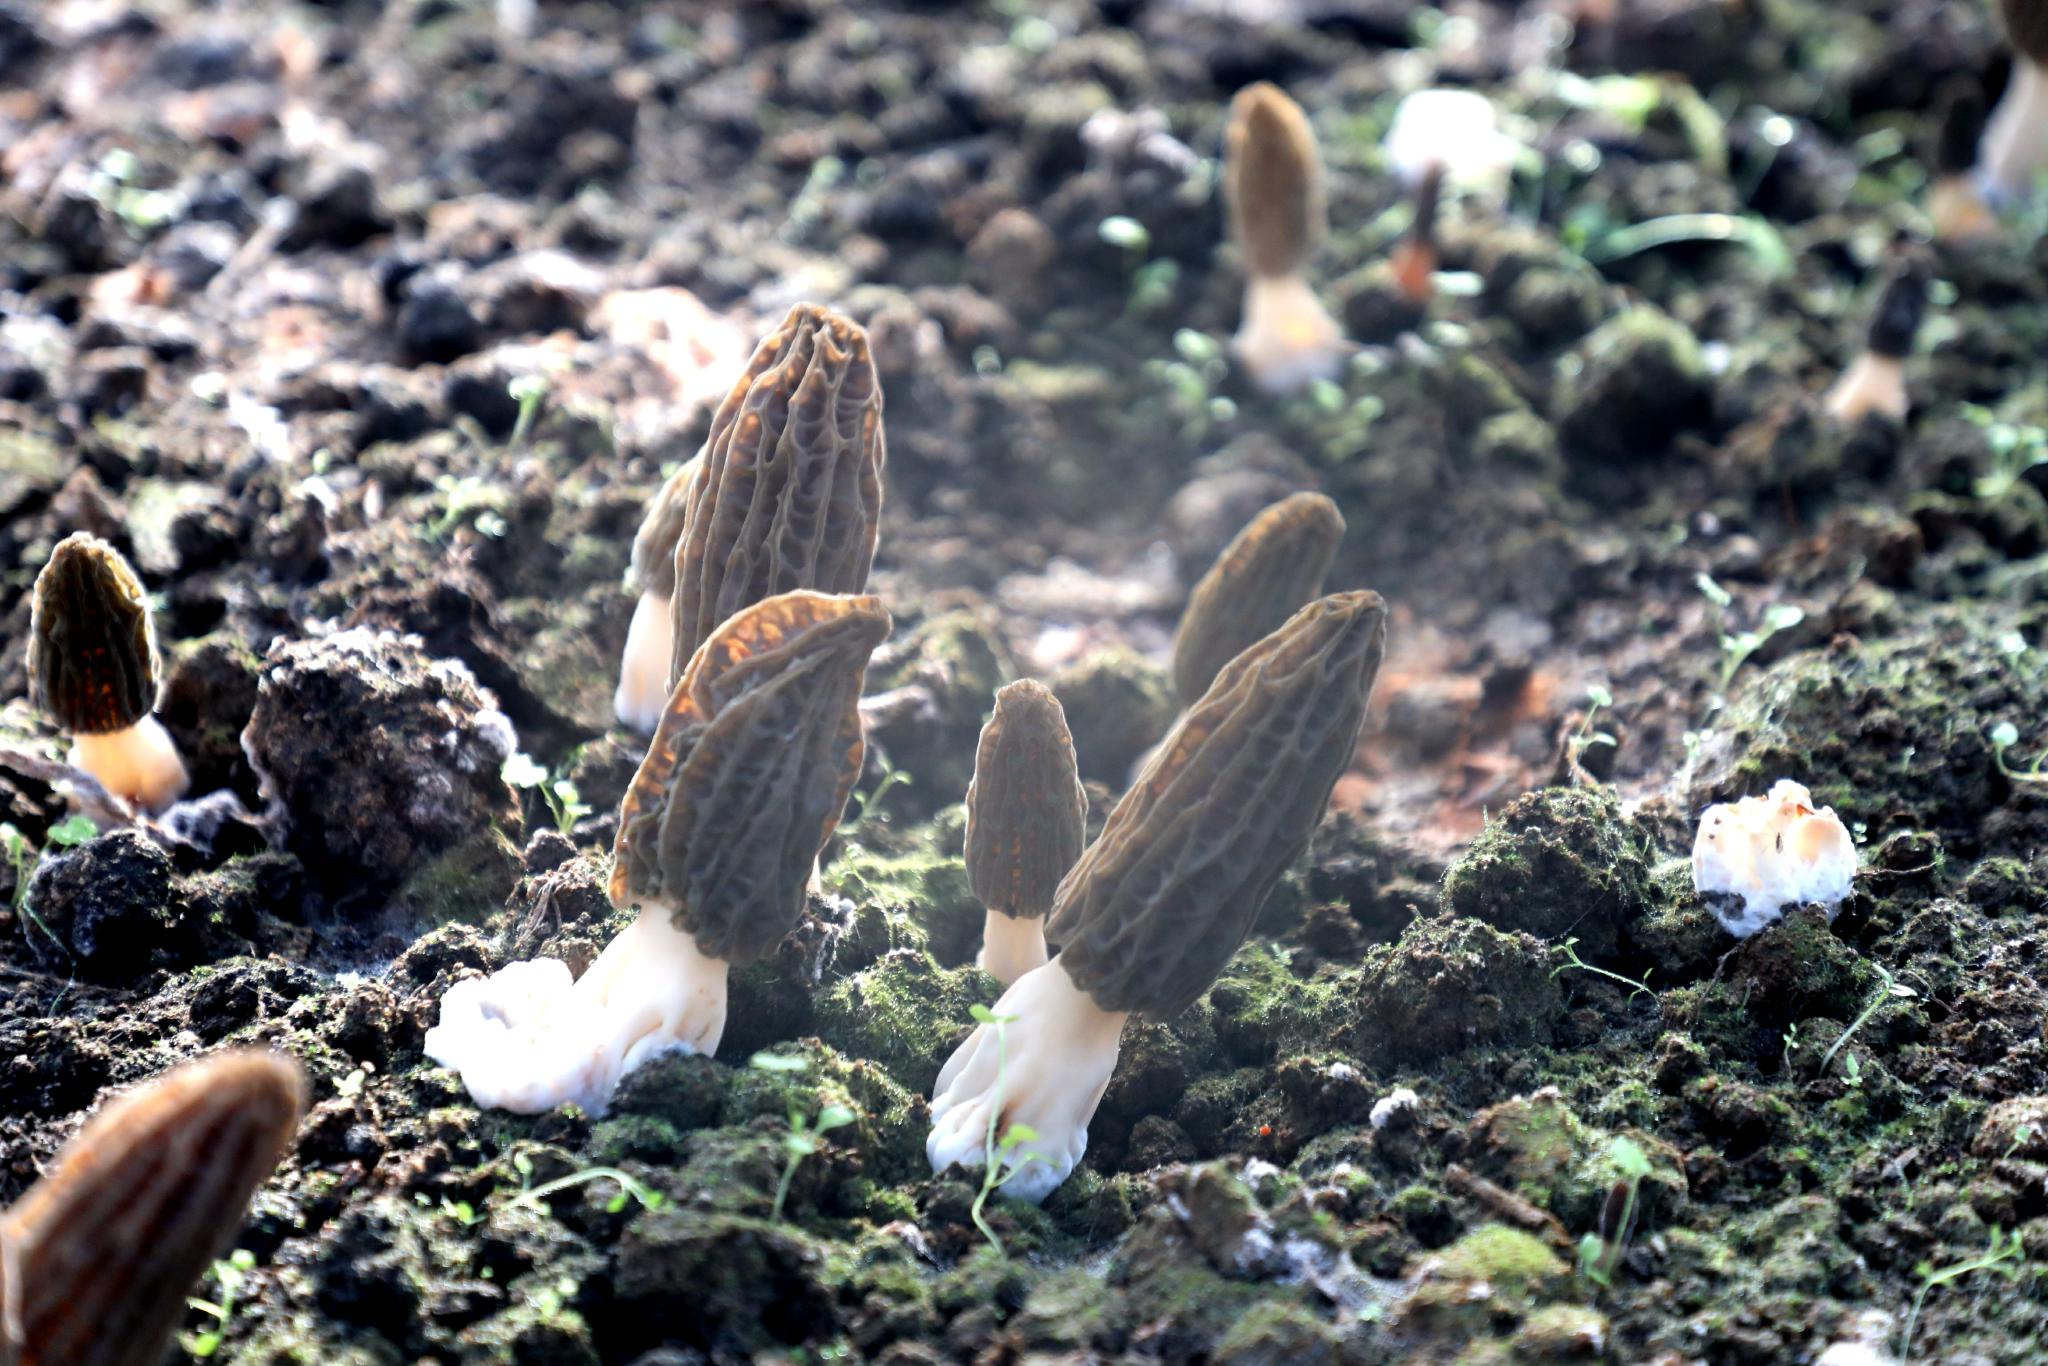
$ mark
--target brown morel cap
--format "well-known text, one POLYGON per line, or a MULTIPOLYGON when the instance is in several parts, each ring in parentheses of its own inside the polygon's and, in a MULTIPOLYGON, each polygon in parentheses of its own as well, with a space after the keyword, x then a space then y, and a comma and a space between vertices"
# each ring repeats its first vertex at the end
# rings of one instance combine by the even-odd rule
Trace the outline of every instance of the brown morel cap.
POLYGON ((981 732, 966 802, 965 862, 971 890, 987 909, 1018 918, 1041 918, 1049 912, 1058 882, 1082 854, 1087 801, 1079 778, 1074 745, 1060 704, 1051 691, 1038 682, 1023 679, 997 691, 993 714, 981 732))
POLYGON ((0 1220, 0 1239, 9 1244, 9 1292, 18 1311, 22 1366, 159 1366, 189 1296, 209 1264, 226 1249, 245 1220, 249 1199, 277 1165, 292 1139, 305 1100, 299 1069, 289 1058, 251 1050, 217 1054, 184 1066, 110 1103, 61 1151, 51 1172, 0 1220))
POLYGON ((1940 100, 1937 127, 1931 158, 1936 175, 1947 177, 1964 176, 1974 168, 1987 117, 1982 91, 1975 79, 1961 78, 1946 87, 1940 100))
POLYGON ((1926 260, 1917 254, 1910 254, 1893 266, 1881 290, 1868 327, 1867 348, 1872 354, 1902 360, 1911 354, 1926 303, 1930 273, 1926 260))
POLYGON ((1358 590, 1317 599, 1224 668, 1204 697, 1184 715, 1108 819, 1103 832, 1061 883, 1046 931, 1069 975, 1103 1009, 1170 1018, 1201 997, 1240 945, 1268 893, 1310 839, 1336 781, 1350 764, 1384 652, 1385 605, 1377 594, 1358 590))
POLYGON ((674 551, 675 676, 720 623, 752 604, 782 592, 860 593, 866 586, 878 537, 885 449, 882 396, 864 330, 841 314, 813 305, 798 305, 757 349, 744 374, 716 413, 697 474, 687 487, 683 527, 674 551))
POLYGON ((1287 276, 1300 270, 1326 230, 1322 164, 1312 130, 1303 109, 1277 87, 1261 81, 1239 91, 1232 102, 1226 131, 1224 185, 1231 232, 1244 254, 1248 273, 1264 277, 1287 276))
POLYGON ((2000 9, 2009 38, 2018 54, 2038 65, 2048 65, 2048 0, 2001 0, 2000 9))
POLYGON ((81 531, 59 542, 34 585, 28 667, 33 701, 71 734, 101 734, 125 729, 141 721, 154 708, 158 678, 158 658, 143 585, 123 557, 108 543, 81 531))
POLYGON ((857 708, 869 655, 889 632, 891 620, 876 598, 800 591, 777 595, 747 608, 720 626, 696 653, 678 683, 622 805, 609 893, 619 906, 650 900, 671 905, 677 926, 691 934, 704 954, 734 962, 753 961, 769 953, 799 920, 813 863, 838 822, 865 755, 857 708))
POLYGON ((1319 592, 1343 536, 1346 523, 1333 501, 1319 493, 1296 493, 1263 510, 1237 534, 1193 590, 1174 639, 1173 682, 1184 707, 1200 698, 1226 663, 1285 622, 1292 613, 1319 592))

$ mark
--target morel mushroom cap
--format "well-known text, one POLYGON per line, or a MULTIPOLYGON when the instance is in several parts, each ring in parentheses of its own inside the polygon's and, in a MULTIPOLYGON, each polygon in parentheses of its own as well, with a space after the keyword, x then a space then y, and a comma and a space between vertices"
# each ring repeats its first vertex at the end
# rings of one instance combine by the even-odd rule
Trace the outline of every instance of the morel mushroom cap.
POLYGON ((1058 699, 1041 683, 1022 679, 997 691, 994 712, 981 733, 966 802, 965 860, 970 888, 989 913, 980 965, 1007 984, 1046 959, 1041 920, 1049 911, 1058 882, 1082 853, 1087 802, 1079 776, 1073 741, 1058 699))
POLYGON ((1375 592, 1354 591, 1317 599, 1224 668, 1198 703, 1187 711, 1106 821, 1104 830, 1062 882, 1047 930, 1069 975, 1105 1011, 1136 1011, 1159 1019, 1179 1013, 1205 992, 1242 941, 1265 898, 1312 834, 1338 778, 1350 764, 1384 652, 1385 605, 1375 592))
POLYGON ((1193 590, 1174 642, 1173 680, 1184 707, 1201 697, 1225 664, 1250 645, 1269 634, 1319 591, 1345 532, 1345 521, 1332 500, 1318 493, 1296 493, 1263 510, 1237 534, 1193 590))
POLYGON ((683 529, 674 551, 673 666, 678 678, 697 649, 721 623, 747 606, 783 592, 860 593, 866 585, 878 538, 885 450, 881 391, 864 330, 839 313, 813 305, 798 305, 760 346, 733 391, 719 408, 696 476, 687 487, 683 529))
POLYGON ((303 1086, 297 1064, 276 1054, 239 1050, 201 1058, 108 1104, 59 1154, 52 1170, 0 1219, 0 1300, 0 1356, 39 1366, 158 1366, 198 1279, 242 1227, 250 1197, 278 1163, 293 1136, 303 1104, 303 1086))
POLYGON ((2031 193, 2038 172, 2048 168, 2048 0, 2001 0, 2000 11, 2015 51, 2010 80, 1987 125, 1978 150, 1978 181, 1980 190, 1993 204, 2011 204, 2031 193))
POLYGON ((1977 81, 1965 76, 1951 83, 1940 96, 1936 130, 1927 154, 1931 169, 1927 208, 1936 242, 1959 243, 1990 239, 1999 235, 1998 219, 1974 183, 1979 147, 1987 123, 1987 113, 1977 81))

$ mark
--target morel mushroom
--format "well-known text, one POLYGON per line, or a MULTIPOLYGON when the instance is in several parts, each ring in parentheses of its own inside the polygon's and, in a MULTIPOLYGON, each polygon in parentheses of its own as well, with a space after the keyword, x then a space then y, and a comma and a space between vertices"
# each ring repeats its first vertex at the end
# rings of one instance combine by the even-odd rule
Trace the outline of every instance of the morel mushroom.
POLYGON ((1269 634, 1319 592, 1343 536, 1346 523, 1333 501, 1322 494, 1296 493, 1264 509, 1239 532, 1193 589, 1174 641, 1172 680, 1184 707, 1202 696, 1225 664, 1250 645, 1269 634))
POLYGON ((1985 129, 1977 156, 1977 183, 1981 194, 1993 205, 2013 204, 2032 192, 2037 177, 2048 168, 2048 58, 2048 3, 2043 0, 2001 0, 2000 8, 2014 52, 2010 80, 1985 129))
POLYGON ((1169 1018, 1202 996, 1242 942, 1268 893, 1307 843, 1337 780, 1352 760, 1384 649, 1385 606, 1377 594, 1362 591, 1331 595, 1310 604, 1230 663, 1177 725, 1109 817, 1102 834, 1061 882, 1046 933, 1062 952, 1017 980, 993 1008, 1000 1023, 980 1025, 946 1063, 936 1082, 927 1155, 935 1171, 983 1163, 992 1123, 998 1136, 1021 1124, 1033 1134, 1007 1150, 1005 1192, 1035 1203, 1064 1180, 1085 1151, 1088 1125, 1114 1070, 1123 1023, 1133 1013, 1169 1018))
POLYGON ((998 690, 993 714, 981 732, 966 802, 965 861, 971 890, 986 908, 985 933, 978 964, 1006 985, 1048 960, 1043 925, 1059 881, 1082 853, 1087 802, 1079 777, 1074 746, 1060 703, 1047 687, 1024 679, 998 690))
POLYGON ((107 790, 152 812, 166 809, 189 788, 189 776, 169 735, 151 714, 157 698, 159 669, 154 631, 142 583, 123 557, 108 543, 81 531, 61 540, 35 582, 28 659, 32 699, 73 737, 69 763, 95 777, 107 790))
POLYGON ((1983 100, 1974 80, 1963 79, 1943 95, 1930 157, 1932 171, 1927 206, 1936 242, 1959 243, 1995 238, 2000 234, 1997 219, 1974 183, 1978 146, 1987 120, 1983 100))
POLYGON ((1415 188, 1414 219, 1390 256, 1394 278, 1403 296, 1415 305, 1428 304, 1434 289, 1434 277, 1439 261, 1436 237, 1436 227, 1446 169, 1444 163, 1437 161, 1429 164, 1415 188))
POLYGON ((669 695, 674 651, 673 606, 675 549, 681 538, 689 485, 703 465, 701 455, 690 460, 664 482, 651 503, 633 542, 630 577, 639 590, 624 649, 613 709, 620 722, 634 731, 651 735, 669 695))
POLYGON ((1828 412, 1838 421, 1853 425, 1872 412, 1896 421, 1903 420, 1910 407, 1904 376, 1904 362, 1911 352, 1925 306, 1928 284, 1928 268, 1918 257, 1909 257, 1892 270, 1882 288, 1868 328, 1866 347, 1848 367, 1823 402, 1828 412))
POLYGON ((0 1361, 25 1366, 158 1366, 195 1284, 241 1228, 251 1196, 277 1165, 292 1138, 304 1100, 297 1064, 274 1054, 237 1050, 192 1062, 112 1102, 60 1151, 50 1172, 0 1218, 0 1361))
POLYGON ((638 908, 638 916, 572 985, 567 964, 549 959, 522 962, 451 988, 424 1045, 429 1057, 457 1070, 478 1104, 536 1114, 570 1102, 602 1115, 621 1077, 663 1052, 714 1053, 725 1025, 728 967, 768 955, 798 922, 817 857, 837 824, 865 754, 857 708, 869 654, 888 632, 891 620, 875 598, 801 591, 773 596, 728 619, 699 649, 679 682, 622 805, 609 893, 615 906, 638 908))
POLYGON ((1327 228, 1321 158, 1309 123, 1301 107, 1271 83, 1259 82, 1240 91, 1232 102, 1226 134, 1224 184, 1231 234, 1243 254, 1247 276, 1242 322, 1232 348, 1258 386, 1278 395, 1298 391, 1316 379, 1334 378, 1351 349, 1337 324, 1316 297, 1303 275, 1308 260, 1327 228))

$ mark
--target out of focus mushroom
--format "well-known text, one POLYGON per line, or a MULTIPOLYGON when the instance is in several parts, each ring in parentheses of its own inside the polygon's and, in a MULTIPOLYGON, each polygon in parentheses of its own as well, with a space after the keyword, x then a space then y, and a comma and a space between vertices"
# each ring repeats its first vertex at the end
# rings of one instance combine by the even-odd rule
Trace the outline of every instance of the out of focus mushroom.
POLYGON ((159 668, 154 632, 143 586, 124 558, 110 545, 86 533, 74 533, 57 545, 34 586, 28 662, 32 699, 73 738, 70 762, 98 780, 107 790, 153 812, 167 808, 190 787, 188 774, 169 735, 151 714, 158 692, 159 668))
POLYGON ((159 1366, 195 1284, 241 1228, 253 1193, 275 1168, 291 1141, 304 1103, 299 1067, 287 1057, 252 1050, 220 1053, 189 1064, 113 1101, 61 1150, 48 1174, 0 1218, 0 1360, 22 1366, 159 1366))
POLYGON ((1005 1149, 1006 1193, 1037 1202, 1062 1182, 1085 1152, 1089 1123, 1114 1070, 1123 1024, 1134 1012, 1161 1019, 1183 1011, 1207 990, 1243 940, 1273 885, 1307 844, 1335 784, 1352 760, 1384 649, 1385 606, 1377 594, 1360 591, 1319 598, 1231 662, 1181 720, 1106 821, 1104 831, 1061 882, 1046 933, 1062 949, 1056 958, 1018 978, 993 1009, 998 1022, 980 1025, 945 1064, 936 1081, 927 1156, 934 1170, 985 1163, 989 1138, 1021 1125, 1032 1134, 1005 1149))
POLYGON ((1243 255, 1247 277, 1241 326, 1233 341, 1233 351, 1260 388, 1283 395, 1336 375, 1352 349, 1307 282, 1304 274, 1308 259, 1327 231, 1322 165, 1312 129, 1301 107, 1275 86, 1262 81, 1242 89, 1232 101, 1226 133, 1224 187, 1232 236, 1243 255))
POLYGON ((2048 170, 2048 49, 2048 0, 2000 0, 2000 8, 2014 52, 2010 80, 1984 131, 1977 155, 1977 185, 1984 198, 1997 207, 2013 204, 2030 194, 2041 171, 2048 170))
POLYGON ((1998 221, 1974 183, 1978 146, 1987 120, 1983 99, 1974 81, 1966 81, 1949 89, 1942 98, 1937 128, 1929 158, 1932 172, 1927 207, 1936 241, 1952 244, 1996 238, 2000 232, 1998 221))
POLYGON ((1439 257, 1436 240, 1436 227, 1445 172, 1444 162, 1438 161, 1429 165, 1415 187, 1413 221, 1391 254, 1395 280, 1405 298, 1418 305, 1426 304, 1432 296, 1439 257))
POLYGON ((890 618, 875 598, 799 591, 770 597, 725 621, 699 649, 676 687, 621 807, 610 889, 613 904, 639 913, 573 984, 566 963, 549 959, 522 962, 451 988, 424 1045, 429 1057, 458 1071, 477 1104, 536 1114, 570 1102, 602 1115, 620 1078, 648 1059, 666 1052, 714 1053, 724 1030, 729 966, 766 956, 799 921, 817 856, 837 824, 865 754, 857 708, 869 654, 889 631, 890 618))
POLYGON ((965 860, 970 888, 987 910, 979 965, 1007 985, 1048 960, 1043 925, 1059 881, 1082 853, 1087 802, 1079 777, 1073 741, 1058 699, 1040 683, 1023 679, 997 691, 993 714, 981 732, 966 801, 965 860))
POLYGON ((669 694, 674 648, 672 613, 675 548, 681 537, 689 485, 702 465, 701 455, 690 460, 665 481, 654 497, 634 539, 629 578, 639 591, 624 650, 613 707, 620 723, 643 734, 653 732, 669 694))
POLYGON ((1244 649, 1269 634, 1319 592, 1345 532, 1345 521, 1333 501, 1322 494, 1301 491, 1264 509, 1236 535, 1193 589, 1174 641, 1172 676, 1183 707, 1204 695, 1222 668, 1244 649))
POLYGON ((1823 400, 1826 410, 1838 421, 1853 425, 1872 412, 1895 421, 1903 420, 1911 406, 1905 383, 1904 362, 1911 353, 1924 310, 1929 282, 1927 265, 1915 255, 1902 261, 1887 275, 1869 324, 1866 345, 1823 400))

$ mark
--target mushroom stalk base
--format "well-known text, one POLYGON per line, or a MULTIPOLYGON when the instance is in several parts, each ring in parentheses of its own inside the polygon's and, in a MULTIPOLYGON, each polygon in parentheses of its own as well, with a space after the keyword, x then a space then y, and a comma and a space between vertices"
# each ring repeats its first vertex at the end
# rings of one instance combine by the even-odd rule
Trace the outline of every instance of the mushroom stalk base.
POLYGON ((133 727, 103 734, 76 734, 68 762, 94 776, 109 792, 131 801, 153 814, 170 807, 190 786, 189 775, 168 733, 154 717, 146 716, 133 727))
POLYGON ((1995 240, 2000 234, 1998 220, 1972 180, 1966 175, 1951 175, 1936 180, 1929 192, 1928 211, 1936 241, 1947 243, 1962 243, 1995 240))
POLYGON ((1299 274, 1273 277, 1250 276, 1247 283, 1241 326, 1232 342, 1232 349, 1255 383, 1271 394, 1286 394, 1301 390, 1317 379, 1336 379, 1353 348, 1305 281, 1299 274))
POLYGON ((426 1034, 425 1051, 435 1062, 457 1070, 476 1104, 534 1115, 572 1102, 592 1115, 603 1116, 620 1080, 641 1064, 666 1052, 712 1054, 722 1036, 727 1006, 727 961, 702 954, 691 935, 673 926, 670 908, 653 904, 611 942, 581 978, 572 983, 567 965, 551 958, 514 963, 486 978, 459 982, 443 999, 439 1023, 426 1034))
POLYGON ((2048 74, 2023 54, 2015 54, 2010 81, 1980 140, 1976 177, 1978 188, 1988 202, 1999 207, 2011 206, 2031 193, 2038 173, 2048 169, 2048 74))
POLYGON ((1007 987, 1013 984, 1024 974, 1045 964, 1048 958, 1042 919, 1009 916, 990 909, 985 916, 984 941, 977 962, 980 968, 994 976, 1007 987))
POLYGON ((998 1018, 1013 1017, 1004 1025, 980 1024, 943 1067, 934 1088, 933 1126, 927 1141, 927 1157, 936 1173, 953 1166, 985 1167, 991 1150, 1015 1124, 1028 1126, 1037 1136, 999 1157, 1009 1174, 1000 1189, 1009 1197, 1038 1204, 1066 1178, 1086 1151, 1088 1125, 1113 1074, 1126 1013, 1104 1011, 1075 984, 1056 959, 1019 977, 992 1009, 998 1018))
POLYGON ((1825 397, 1824 406, 1833 418, 1845 424, 1855 424, 1871 412, 1879 413, 1896 421, 1905 419, 1909 405, 1902 363, 1898 358, 1865 351, 1860 354, 1825 397))
POLYGON ((621 723, 640 734, 652 734, 671 695, 670 676, 673 646, 672 598, 644 592, 636 604, 623 654, 620 680, 614 698, 615 712, 621 723))

